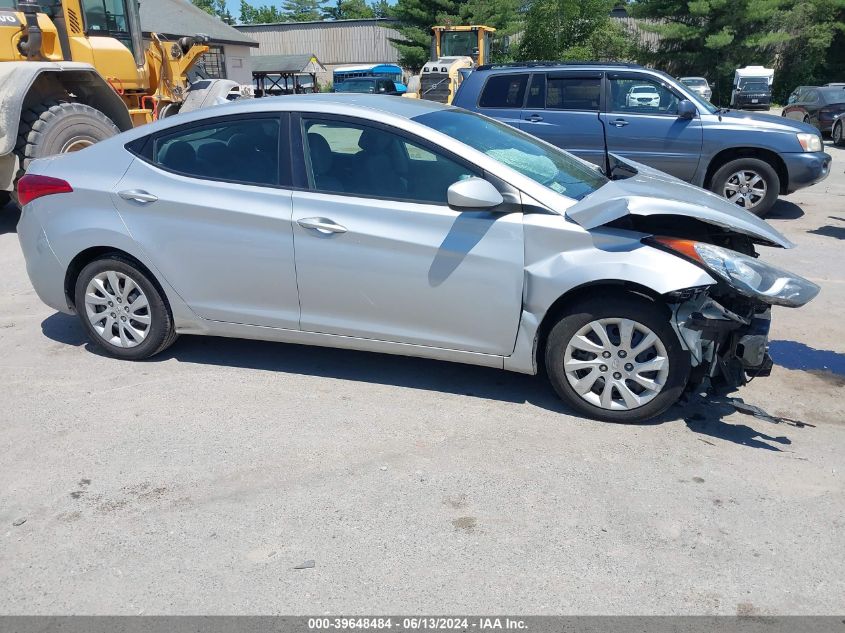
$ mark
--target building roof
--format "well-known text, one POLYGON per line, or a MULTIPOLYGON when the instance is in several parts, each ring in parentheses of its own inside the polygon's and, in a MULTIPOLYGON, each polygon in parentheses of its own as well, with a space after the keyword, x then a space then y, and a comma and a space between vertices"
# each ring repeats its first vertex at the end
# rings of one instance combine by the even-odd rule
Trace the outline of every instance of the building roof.
POLYGON ((304 73, 313 74, 321 71, 325 72, 326 69, 313 54, 306 54, 304 55, 254 55, 250 58, 253 74, 291 74, 304 73))
POLYGON ((320 27, 339 27, 348 26, 356 24, 379 23, 389 23, 396 22, 396 19, 386 18, 357 18, 353 19, 327 20, 278 22, 251 24, 240 24, 235 27, 239 30, 262 29, 262 28, 276 26, 284 26, 292 28, 301 27, 305 25, 320 25, 320 27))
POLYGON ((258 47, 258 42, 185 0, 140 0, 140 14, 142 30, 146 33, 155 32, 170 39, 201 34, 207 35, 214 44, 235 44, 258 47))

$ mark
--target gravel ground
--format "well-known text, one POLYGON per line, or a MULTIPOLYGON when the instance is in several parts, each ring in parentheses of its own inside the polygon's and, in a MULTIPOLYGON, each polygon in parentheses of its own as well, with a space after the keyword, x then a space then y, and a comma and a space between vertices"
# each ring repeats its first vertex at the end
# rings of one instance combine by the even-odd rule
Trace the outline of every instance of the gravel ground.
POLYGON ((756 380, 739 395, 784 420, 777 424, 713 404, 676 408, 654 424, 620 426, 573 417, 541 379, 432 361, 278 344, 184 337, 163 356, 144 363, 119 362, 94 353, 75 318, 55 313, 38 301, 27 278, 15 233, 16 211, 0 212, 0 370, 3 386, 0 414, 0 612, 19 614, 357 613, 674 614, 811 614, 845 612, 845 456, 845 265, 845 151, 833 148, 835 173, 825 182, 780 201, 770 219, 800 247, 763 256, 822 284, 821 296, 804 310, 775 309, 772 352, 777 364, 770 379, 756 380), (293 569, 312 559, 314 568, 293 569))

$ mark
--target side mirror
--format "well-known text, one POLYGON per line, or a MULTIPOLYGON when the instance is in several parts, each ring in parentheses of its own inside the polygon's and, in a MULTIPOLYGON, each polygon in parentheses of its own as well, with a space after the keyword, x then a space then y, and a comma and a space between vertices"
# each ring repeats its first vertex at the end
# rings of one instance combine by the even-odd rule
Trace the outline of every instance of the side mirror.
POLYGON ((488 210, 498 206, 504 202, 503 197, 495 187, 486 180, 476 177, 466 179, 455 182, 447 189, 447 199, 449 206, 457 210, 488 210))
POLYGON ((697 109, 695 105, 690 101, 686 99, 682 99, 678 104, 678 117, 681 119, 689 120, 694 118, 697 113, 697 109))

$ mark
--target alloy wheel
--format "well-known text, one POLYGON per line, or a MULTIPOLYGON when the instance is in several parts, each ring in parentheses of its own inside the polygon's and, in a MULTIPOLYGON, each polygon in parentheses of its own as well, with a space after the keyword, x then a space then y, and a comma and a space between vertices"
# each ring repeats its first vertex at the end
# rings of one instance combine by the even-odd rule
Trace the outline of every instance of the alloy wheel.
POLYGON ((727 180, 724 186, 723 194, 726 199, 748 210, 752 209, 761 203, 766 196, 767 192, 767 185, 764 178, 755 171, 746 169, 734 173, 727 180))
POLYGON ((658 396, 666 385, 669 373, 669 359, 665 345, 651 329, 633 320, 621 318, 604 318, 592 321, 576 332, 567 345, 563 361, 566 378, 573 389, 583 400, 597 407, 610 410, 629 410, 643 406, 658 396))
POLYGON ((123 348, 132 348, 142 343, 149 333, 151 326, 151 315, 149 301, 139 284, 127 275, 116 271, 104 271, 94 276, 88 283, 85 293, 85 303, 86 315, 93 328, 102 339, 112 345, 123 348))

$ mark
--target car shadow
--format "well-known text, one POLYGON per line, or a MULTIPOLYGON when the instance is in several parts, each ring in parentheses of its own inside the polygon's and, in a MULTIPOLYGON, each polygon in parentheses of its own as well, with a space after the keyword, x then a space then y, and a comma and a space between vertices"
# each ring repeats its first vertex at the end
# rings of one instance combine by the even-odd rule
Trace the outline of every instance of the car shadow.
POLYGON ((807 233, 829 237, 841 240, 845 240, 845 227, 829 225, 826 225, 807 231, 807 233))
MULTIPOLYGON (((761 432, 745 424, 733 424, 725 422, 722 418, 735 412, 736 408, 726 403, 705 401, 699 411, 685 417, 684 421, 688 429, 695 433, 713 438, 727 441, 744 446, 776 452, 783 452, 779 446, 786 446, 792 443, 790 439, 783 435, 776 436, 761 432)), ((713 443, 702 439, 705 443, 713 445, 713 443)), ((803 422, 798 424, 804 427, 803 422)))
MULTIPOLYGON (((160 362, 173 359, 178 362, 243 368, 270 372, 305 375, 396 386, 470 396, 513 403, 531 403, 548 410, 574 415, 556 396, 545 381, 537 377, 488 368, 434 360, 334 348, 252 340, 203 336, 183 336, 169 349, 145 362, 160 362)), ((72 346, 83 346, 92 353, 105 356, 88 338, 77 318, 56 312, 41 323, 43 334, 52 340, 72 346)))
POLYGON ((10 203, 0 208, 0 235, 17 232, 16 231, 17 224, 20 218, 20 209, 14 203, 10 203))
MULTIPOLYGON (((527 403, 549 411, 576 417, 581 417, 561 401, 542 375, 530 376, 489 368, 426 359, 314 346, 201 336, 184 336, 166 351, 146 362, 174 360, 178 362, 244 368, 264 371, 322 377, 448 393, 518 404, 527 403)), ((694 398, 677 404, 661 415, 638 425, 644 428, 683 420, 691 431, 745 446, 777 451, 777 447, 767 443, 790 444, 790 440, 783 436, 770 436, 745 425, 730 424, 722 419, 738 410, 726 403, 694 398)), ((93 354, 104 355, 89 340, 77 318, 57 312, 41 322, 44 336, 61 343, 84 348, 93 354)), ((805 426, 799 422, 787 420, 798 426, 805 426)))
POLYGON ((778 199, 766 215, 764 219, 767 220, 788 220, 800 218, 805 215, 803 209, 795 203, 782 199, 778 199))
POLYGON ((829 350, 821 350, 810 347, 801 342, 782 340, 774 340, 770 342, 769 351, 774 363, 788 369, 804 371, 812 374, 836 386, 845 386, 845 354, 829 350))

